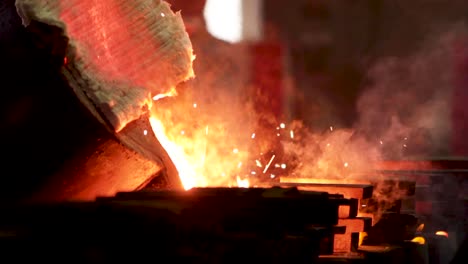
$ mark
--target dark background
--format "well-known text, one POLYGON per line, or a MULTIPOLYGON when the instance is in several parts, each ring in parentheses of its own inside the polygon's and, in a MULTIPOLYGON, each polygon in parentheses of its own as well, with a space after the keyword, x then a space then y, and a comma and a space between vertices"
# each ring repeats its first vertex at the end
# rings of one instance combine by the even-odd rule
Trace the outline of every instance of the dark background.
MULTIPOLYGON (((463 0, 446 1, 442 0, 415 0, 410 2, 401 0, 354 0, 350 1, 332 0, 298 0, 290 1, 286 4, 280 0, 268 0, 264 2, 265 27, 273 28, 287 47, 296 86, 305 93, 304 104, 312 102, 325 103, 339 107, 329 107, 330 114, 321 112, 323 118, 315 121, 313 125, 322 125, 326 127, 334 121, 344 126, 351 126, 358 116, 356 112, 356 102, 365 90, 366 75, 369 68, 381 59, 391 57, 399 58, 411 55, 420 50, 427 40, 442 31, 451 32, 456 23, 466 23, 468 16, 467 12, 468 2, 463 0)), ((300 114, 306 121, 311 113, 304 111, 300 114)))

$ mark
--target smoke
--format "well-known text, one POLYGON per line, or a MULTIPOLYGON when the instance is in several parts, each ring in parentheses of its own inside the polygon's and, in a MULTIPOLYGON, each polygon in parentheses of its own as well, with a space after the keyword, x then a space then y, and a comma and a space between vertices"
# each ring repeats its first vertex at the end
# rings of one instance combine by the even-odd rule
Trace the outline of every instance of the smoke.
MULTIPOLYGON (((435 32, 422 42, 419 49, 413 54, 402 57, 391 57, 381 58, 367 70, 366 87, 357 103, 359 117, 352 130, 354 139, 347 140, 347 146, 359 152, 364 147, 372 150, 361 152, 361 156, 367 156, 370 160, 383 158, 390 159, 398 159, 419 156, 444 155, 448 153, 450 130, 451 93, 455 83, 454 75, 455 69, 454 65, 456 60, 454 52, 456 42, 467 33, 465 24, 457 24, 448 32, 435 32)), ((342 134, 334 137, 350 138, 349 131, 335 131, 342 134)), ((323 134, 314 136, 321 136, 324 141, 328 141, 331 135, 323 134)))
POLYGON ((360 118, 355 127, 366 134, 374 134, 370 138, 375 141, 382 141, 384 147, 383 156, 390 158, 401 158, 405 156, 417 156, 446 155, 448 151, 450 130, 450 97, 454 87, 455 81, 454 77, 456 60, 455 55, 455 44, 466 32, 465 24, 457 24, 448 31, 440 32, 436 31, 423 41, 419 49, 413 54, 403 57, 384 58, 378 61, 368 70, 368 86, 357 105, 360 118))
MULTIPOLYGON (((295 120, 292 125, 300 137, 282 143, 285 151, 289 156, 289 162, 295 167, 287 176, 310 178, 317 180, 337 180, 343 183, 367 182, 372 183, 382 182, 387 177, 375 171, 374 165, 383 160, 395 160, 419 158, 430 159, 436 156, 446 156, 449 152, 451 128, 451 95, 456 83, 455 69, 457 61, 456 44, 467 35, 467 27, 463 22, 435 29, 422 40, 417 50, 409 55, 379 58, 366 70, 365 87, 356 105, 359 116, 352 128, 346 129, 332 128, 324 132, 313 131, 295 120)), ((399 188, 396 180, 394 184, 376 185, 373 195, 380 207, 379 211, 387 209, 397 200, 406 196, 406 191, 399 188)))
POLYGON ((251 185, 270 183, 282 177, 308 178, 312 181, 327 180, 345 183, 376 183, 375 196, 380 212, 406 195, 406 191, 388 182, 384 185, 376 184, 385 180, 385 176, 376 172, 378 162, 387 159, 403 159, 444 155, 449 152, 450 130, 451 93, 455 82, 454 78, 455 42, 467 32, 465 24, 457 24, 434 31, 421 41, 419 47, 409 55, 380 58, 366 69, 365 87, 356 105, 359 117, 351 128, 342 129, 331 126, 325 131, 316 131, 300 120, 289 122, 280 119, 267 107, 273 103, 264 90, 247 86, 247 81, 238 77, 248 75, 249 70, 244 59, 238 60, 245 51, 235 51, 230 45, 218 50, 212 48, 220 43, 210 42, 200 43, 195 66, 196 79, 185 88, 179 86, 179 96, 155 103, 153 113, 166 125, 167 133, 173 135, 172 140, 183 147, 192 164, 197 164, 197 174, 193 186, 236 186, 236 178, 249 179, 251 185), (202 46, 208 43, 211 48, 203 51, 202 46))

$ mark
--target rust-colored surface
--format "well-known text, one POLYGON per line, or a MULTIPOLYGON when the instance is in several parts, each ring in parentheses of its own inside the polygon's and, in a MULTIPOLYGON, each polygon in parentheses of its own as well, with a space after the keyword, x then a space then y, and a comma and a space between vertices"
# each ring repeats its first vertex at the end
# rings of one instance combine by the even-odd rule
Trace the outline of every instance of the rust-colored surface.
POLYGON ((338 208, 338 212, 339 218, 347 218, 352 217, 351 212, 351 206, 349 205, 340 205, 338 208))
POLYGON ((350 199, 350 200, 349 204, 345 205, 340 205, 338 208, 338 212, 339 218, 353 218, 357 216, 358 212, 359 200, 357 199, 350 199))
POLYGON ((334 247, 333 252, 336 253, 349 253, 357 250, 357 249, 359 245, 359 233, 347 233, 345 234, 335 234, 334 237, 334 247))
POLYGON ((101 143, 97 144, 95 148, 91 148, 81 153, 77 153, 76 157, 63 165, 61 170, 53 176, 49 183, 45 185, 43 189, 33 197, 33 201, 52 201, 75 200, 92 200, 99 196, 112 196, 121 191, 132 191, 148 180, 161 170, 160 166, 153 162, 145 159, 139 155, 123 146, 113 139, 109 139, 101 143))
POLYGON ((346 233, 350 233, 363 232, 370 230, 369 229, 372 225, 372 218, 366 217, 360 217, 356 218, 344 219, 339 219, 338 224, 338 226, 346 226, 346 233))
POLYGON ((334 253, 347 253, 352 252, 357 250, 359 243, 359 232, 364 232, 369 230, 372 226, 372 218, 368 217, 356 217, 358 218, 340 219, 339 218, 337 226, 345 226, 346 230, 344 234, 334 234, 334 253))

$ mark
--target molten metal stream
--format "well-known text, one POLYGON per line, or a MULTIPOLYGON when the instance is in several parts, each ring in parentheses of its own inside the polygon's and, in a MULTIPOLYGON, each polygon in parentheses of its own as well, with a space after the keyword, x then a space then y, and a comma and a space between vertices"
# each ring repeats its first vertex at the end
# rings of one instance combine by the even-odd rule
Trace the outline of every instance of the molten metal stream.
POLYGON ((188 160, 184 151, 183 147, 177 144, 170 140, 166 134, 166 130, 161 121, 151 116, 150 121, 154 134, 168 154, 175 165, 184 188, 186 190, 193 188, 196 184, 195 179, 196 175, 195 170, 188 160))

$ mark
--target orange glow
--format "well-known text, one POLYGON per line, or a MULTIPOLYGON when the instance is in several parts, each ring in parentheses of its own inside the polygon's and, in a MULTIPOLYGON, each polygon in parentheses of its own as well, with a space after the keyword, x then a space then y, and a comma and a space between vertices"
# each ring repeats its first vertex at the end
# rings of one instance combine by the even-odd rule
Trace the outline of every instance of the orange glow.
POLYGON ((176 88, 174 87, 173 87, 166 93, 164 93, 153 96, 152 100, 156 101, 163 98, 167 97, 176 96, 177 94, 176 88))
POLYGON ((361 246, 364 240, 368 235, 367 232, 359 232, 359 241, 358 245, 361 246))
MULTIPOLYGON (((188 113, 191 111, 198 111, 202 106, 193 107, 194 103, 190 103, 183 107, 166 111, 155 108, 160 111, 153 109, 150 121, 154 134, 170 157, 176 168, 184 188, 187 190, 196 187, 242 187, 246 188, 250 187, 250 183, 245 165, 248 158, 247 144, 242 144, 242 141, 231 138, 227 134, 224 127, 214 118, 212 119, 205 116, 200 116, 192 119, 188 113), (182 120, 173 117, 177 114, 182 120), (183 113, 187 109, 187 116, 183 113)), ((250 134, 246 134, 246 141, 252 141, 250 134)))
POLYGON ((153 130, 156 136, 163 147, 169 155, 174 164, 175 165, 181 179, 183 186, 186 190, 193 188, 196 184, 196 170, 194 165, 190 163, 189 159, 186 155, 182 146, 176 144, 167 137, 166 133, 166 129, 160 121, 155 118, 150 118, 150 122, 153 130))
POLYGON ((410 241, 421 245, 423 245, 425 244, 425 238, 419 236, 414 238, 410 241))
POLYGON ((237 183, 238 187, 245 188, 249 188, 250 186, 249 180, 247 179, 240 179, 240 177, 237 177, 237 183))
POLYGON ((447 238, 449 237, 448 233, 445 231, 437 231, 435 234, 438 236, 443 236, 447 238))
MULTIPOLYGON (((153 105, 150 120, 153 132, 174 163, 184 188, 189 189, 195 187, 250 187, 260 185, 270 185, 269 180, 279 177, 280 182, 349 183, 370 183, 366 180, 360 180, 348 174, 349 178, 340 177, 336 179, 304 177, 284 177, 299 167, 285 154, 280 155, 267 149, 260 147, 260 150, 251 146, 264 139, 257 133, 251 131, 249 125, 235 119, 226 121, 227 117, 219 115, 215 112, 203 112, 208 106, 204 104, 187 100, 182 95, 153 105), (164 104, 169 103, 170 107, 164 104)), ((360 164, 356 158, 351 156, 345 161, 335 158, 341 149, 328 148, 331 153, 326 153, 327 157, 318 160, 315 169, 325 172, 336 172, 341 175, 355 165, 360 164)), ((293 141, 302 139, 299 137, 290 137, 296 127, 286 128, 286 123, 281 123, 276 127, 271 128, 270 135, 286 130, 279 144, 288 144, 293 141)), ((300 164, 308 162, 308 157, 298 156, 300 164)))
POLYGON ((241 187, 270 186, 278 181, 287 182, 293 180, 317 183, 321 178, 329 182, 334 180, 338 183, 369 183, 369 179, 361 179, 357 182, 354 172, 372 169, 370 155, 378 156, 367 143, 357 139, 351 139, 352 131, 333 128, 325 133, 313 133, 299 121, 286 122, 272 119, 262 120, 264 113, 258 113, 254 106, 237 98, 238 94, 231 94, 231 89, 209 86, 204 86, 205 81, 213 76, 208 75, 194 83, 199 87, 189 86, 179 90, 179 95, 175 97, 156 96, 151 109, 150 123, 154 134, 168 154, 177 169, 184 188, 189 189, 193 187, 241 187), (195 87, 201 90, 190 90, 195 87))
POLYGON ((423 231, 425 226, 424 223, 423 223, 419 225, 416 231, 417 232, 422 232, 423 231))
POLYGON ((304 134, 309 133, 306 128, 283 123, 270 127, 269 138, 265 139, 265 132, 254 131, 250 123, 241 121, 242 117, 235 117, 223 115, 225 105, 215 107, 205 112, 210 107, 199 100, 193 100, 185 94, 172 98, 163 99, 153 104, 151 111, 150 123, 154 134, 168 154, 177 169, 184 188, 189 189, 195 187, 239 187, 270 186, 272 178, 284 183, 327 183, 370 184, 370 180, 359 176, 356 172, 363 172, 362 168, 371 169, 369 157, 362 155, 365 145, 358 142, 354 145, 347 143, 350 133, 336 129, 330 135, 310 135, 310 138, 304 138, 304 134), (303 142, 315 142, 322 149, 315 151, 303 142), (283 148, 278 152, 272 150, 272 146, 279 146, 283 148), (329 147, 324 147, 330 142, 334 143, 329 147), (276 134, 281 135, 277 140, 276 134))

